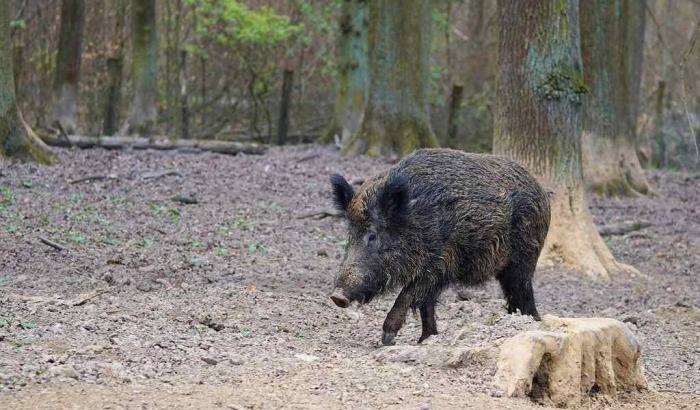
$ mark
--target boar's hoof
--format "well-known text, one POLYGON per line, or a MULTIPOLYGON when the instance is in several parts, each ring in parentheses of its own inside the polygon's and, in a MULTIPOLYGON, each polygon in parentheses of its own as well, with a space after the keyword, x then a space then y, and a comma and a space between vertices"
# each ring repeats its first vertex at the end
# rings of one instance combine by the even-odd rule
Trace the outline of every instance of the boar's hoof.
POLYGON ((396 332, 384 332, 382 338, 382 344, 386 346, 392 345, 396 345, 394 340, 397 334, 396 332))
POLYGON ((350 304, 350 302, 348 298, 340 292, 336 290, 330 297, 335 304, 339 307, 343 308, 347 308, 350 304))
POLYGON ((423 332, 418 340, 418 342, 416 343, 420 344, 425 340, 431 336, 433 335, 437 335, 438 334, 437 331, 430 331, 426 332, 423 332))

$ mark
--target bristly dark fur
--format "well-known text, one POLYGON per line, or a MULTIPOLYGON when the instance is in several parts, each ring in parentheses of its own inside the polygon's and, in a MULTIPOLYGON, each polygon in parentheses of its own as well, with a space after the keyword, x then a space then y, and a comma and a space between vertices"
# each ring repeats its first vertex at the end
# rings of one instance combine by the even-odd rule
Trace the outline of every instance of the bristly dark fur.
POLYGON ((338 174, 335 174, 330 177, 330 181, 333 188, 334 196, 334 205, 339 211, 346 212, 354 193, 354 191, 351 185, 346 181, 344 177, 338 174))
POLYGON ((403 287, 385 323, 384 333, 395 334, 401 326, 407 309, 411 306, 420 308, 423 327, 422 339, 437 332, 434 319, 434 304, 443 289, 453 284, 474 285, 494 277, 499 281, 505 295, 509 312, 520 312, 538 318, 532 288, 532 276, 549 227, 550 211, 548 196, 531 175, 518 164, 497 156, 472 154, 446 149, 417 150, 385 173, 366 180, 356 194, 341 176, 331 178, 336 203, 349 217, 349 234, 347 252, 335 285, 350 296, 362 293, 364 300, 397 286, 403 287))
POLYGON ((384 186, 377 195, 377 202, 381 212, 387 219, 390 224, 402 225, 407 215, 409 199, 409 187, 406 178, 401 175, 393 175, 386 182, 384 186))

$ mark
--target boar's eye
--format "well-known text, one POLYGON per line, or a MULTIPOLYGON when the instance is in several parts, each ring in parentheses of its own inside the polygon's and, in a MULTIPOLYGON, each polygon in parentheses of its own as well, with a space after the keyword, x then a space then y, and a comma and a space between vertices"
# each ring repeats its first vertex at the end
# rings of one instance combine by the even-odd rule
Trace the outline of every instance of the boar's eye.
POLYGON ((370 232, 367 236, 367 243, 368 245, 373 243, 377 238, 376 234, 372 232, 370 232))

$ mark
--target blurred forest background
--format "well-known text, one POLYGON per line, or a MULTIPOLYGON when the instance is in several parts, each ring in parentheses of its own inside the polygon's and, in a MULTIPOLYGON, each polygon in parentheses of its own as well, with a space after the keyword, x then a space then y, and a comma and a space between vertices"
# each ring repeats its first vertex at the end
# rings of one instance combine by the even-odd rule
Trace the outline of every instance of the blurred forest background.
MULTIPOLYGON (((69 134, 96 136, 127 132, 187 139, 241 140, 268 143, 331 142, 344 136, 336 121, 340 96, 353 86, 343 88, 344 81, 366 81, 366 63, 367 2, 354 0, 275 1, 269 0, 11 0, 10 31, 17 100, 26 121, 38 131, 55 129, 58 118, 69 134), (125 126, 133 115, 142 118, 125 126)), ((499 35, 496 1, 487 0, 433 1, 430 21, 432 32, 429 56, 429 119, 440 145, 480 152, 491 152, 499 35)), ((700 108, 700 53, 691 51, 697 38, 700 4, 697 0, 649 0, 644 4, 643 57, 637 121, 637 152, 644 167, 699 168, 690 124, 697 127, 700 108)))

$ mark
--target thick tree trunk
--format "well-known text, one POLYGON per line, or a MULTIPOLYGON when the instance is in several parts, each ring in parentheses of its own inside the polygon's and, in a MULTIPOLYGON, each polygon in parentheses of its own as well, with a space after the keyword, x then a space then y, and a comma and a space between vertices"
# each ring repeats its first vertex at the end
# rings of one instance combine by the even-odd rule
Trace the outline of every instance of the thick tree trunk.
POLYGON ((341 15, 339 21, 337 91, 333 124, 329 127, 325 140, 331 142, 335 136, 339 137, 341 145, 345 144, 351 136, 359 131, 367 102, 369 85, 368 48, 368 2, 364 0, 344 0, 341 6, 341 15))
POLYGON ((118 131, 119 115, 122 97, 122 91, 124 43, 125 39, 124 28, 126 17, 126 0, 119 0, 116 4, 116 22, 113 35, 116 40, 116 49, 113 56, 107 58, 106 62, 107 76, 107 88, 105 94, 105 103, 103 123, 103 135, 113 135, 118 131))
POLYGON ((648 194, 652 191, 639 162, 636 148, 636 124, 639 102, 644 30, 645 0, 588 0, 580 2, 581 26, 581 41, 585 82, 590 90, 584 99, 583 120, 583 139, 582 146, 584 177, 588 190, 610 196, 635 196, 639 194, 648 194))
POLYGON ((181 50, 180 53, 179 73, 180 93, 180 138, 185 139, 190 139, 190 119, 188 95, 187 62, 187 50, 181 50))
POLYGON ((125 133, 151 136, 157 119, 157 41, 156 18, 156 0, 132 0, 131 30, 132 46, 132 72, 133 94, 125 133))
POLYGON ((666 144, 665 137, 663 133, 664 102, 666 85, 665 81, 661 80, 658 83, 656 98, 654 125, 654 137, 656 144, 656 153, 654 161, 656 168, 666 168, 666 144))
POLYGON ((103 133, 106 135, 112 135, 117 132, 119 107, 120 106, 121 96, 122 71, 123 63, 122 56, 107 58, 108 87, 106 91, 105 106, 105 110, 103 124, 103 133))
POLYGON ((283 76, 278 123, 277 132, 277 145, 283 145, 287 140, 289 128, 290 111, 292 90, 293 90, 293 85, 294 71, 290 69, 285 69, 283 72, 283 76))
POLYGON ((10 1, 1 1, 0 6, 0 158, 11 157, 44 163, 51 163, 55 158, 47 146, 35 136, 31 130, 23 121, 17 107, 16 100, 14 74, 12 64, 11 38, 9 29, 10 23, 10 1))
POLYGON ((53 106, 51 118, 52 123, 58 121, 67 132, 72 133, 76 131, 76 124, 78 89, 81 61, 83 31, 85 19, 85 0, 62 0, 59 41, 56 62, 56 67, 53 88, 53 106))
POLYGON ((429 59, 431 40, 431 0, 374 0, 369 3, 369 26, 368 33, 370 89, 360 130, 349 138, 343 149, 344 153, 350 155, 367 154, 375 156, 391 156, 408 154, 418 147, 430 147, 438 144, 430 125, 428 105, 429 75, 429 59))
POLYGON ((540 261, 541 266, 559 263, 583 272, 592 278, 603 279, 628 267, 617 263, 593 224, 586 202, 581 164, 581 99, 586 90, 581 71, 580 43, 577 0, 499 0, 500 34, 494 149, 496 153, 512 158, 525 166, 534 174, 547 190, 552 192, 552 218, 550 229, 540 261))

